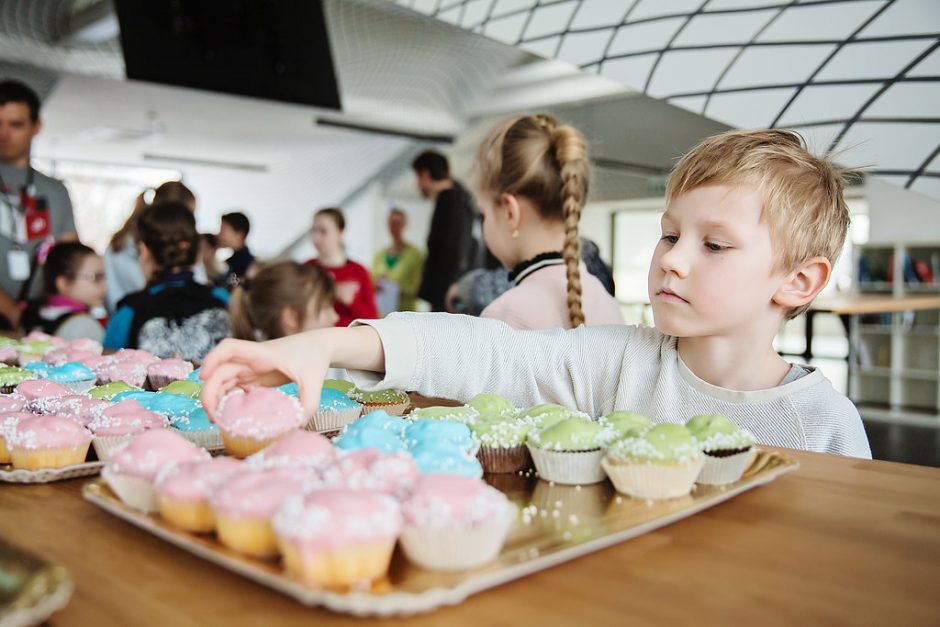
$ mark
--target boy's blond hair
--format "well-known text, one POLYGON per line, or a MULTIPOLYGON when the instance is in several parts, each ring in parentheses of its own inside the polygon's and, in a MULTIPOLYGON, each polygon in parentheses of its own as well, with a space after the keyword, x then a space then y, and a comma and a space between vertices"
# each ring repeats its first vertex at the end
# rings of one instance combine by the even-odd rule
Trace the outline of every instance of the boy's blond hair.
MULTIPOLYGON (((699 187, 707 185, 752 185, 760 190, 763 200, 761 219, 768 221, 776 258, 774 271, 791 272, 814 257, 823 256, 834 265, 842 249, 850 219, 844 193, 843 171, 829 161, 812 155, 799 134, 793 131, 769 130, 730 131, 707 138, 685 155, 674 168, 667 185, 666 196, 668 202, 699 187)), ((784 318, 791 319, 809 309, 808 303, 800 307, 788 309, 784 318)))

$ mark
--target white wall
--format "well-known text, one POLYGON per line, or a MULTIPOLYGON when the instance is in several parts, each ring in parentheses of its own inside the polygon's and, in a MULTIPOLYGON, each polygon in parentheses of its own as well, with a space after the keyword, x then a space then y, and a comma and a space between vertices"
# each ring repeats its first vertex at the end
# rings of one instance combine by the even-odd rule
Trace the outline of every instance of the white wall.
POLYGON ((866 179, 865 192, 869 208, 869 243, 878 244, 893 244, 899 242, 922 243, 940 243, 940 201, 936 200, 897 186, 873 176, 866 179))

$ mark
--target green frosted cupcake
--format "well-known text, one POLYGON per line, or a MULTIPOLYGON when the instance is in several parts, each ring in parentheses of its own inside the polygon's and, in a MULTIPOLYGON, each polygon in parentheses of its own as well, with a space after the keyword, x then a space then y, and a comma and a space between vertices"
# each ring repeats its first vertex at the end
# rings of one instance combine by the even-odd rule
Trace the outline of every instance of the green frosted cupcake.
POLYGON ((497 416, 504 417, 516 415, 516 409, 514 405, 504 398, 496 394, 486 393, 476 394, 467 404, 477 410, 481 416, 497 416))
POLYGON ((728 418, 720 415, 701 415, 691 419, 686 426, 698 442, 705 455, 705 464, 698 478, 699 483, 711 485, 721 485, 738 481, 752 461, 753 451, 755 441, 751 433, 734 425, 728 418))
POLYGON ((371 391, 365 391, 354 387, 346 393, 349 398, 363 405, 362 416, 377 410, 382 410, 391 415, 402 416, 410 405, 410 399, 406 393, 400 390, 391 389, 371 391))
POLYGON ((557 404, 549 403, 533 407, 520 414, 520 418, 529 422, 538 428, 543 429, 569 418, 579 418, 585 420, 590 420, 590 417, 585 413, 570 409, 557 404))
POLYGON ((40 361, 45 353, 52 349, 53 345, 48 342, 40 340, 32 340, 28 341, 24 340, 17 343, 18 360, 20 365, 24 365, 36 361, 40 361))
POLYGON ((323 383, 322 387, 336 390, 346 394, 347 394, 356 388, 353 383, 348 381, 335 379, 326 379, 323 383))
POLYGON ((408 416, 413 419, 419 419, 424 418, 438 420, 451 420, 469 425, 480 417, 479 412, 471 406, 467 405, 454 407, 446 406, 438 406, 414 409, 408 416))
POLYGON ((527 437, 527 446, 539 475, 543 479, 565 484, 589 484, 603 481, 605 474, 599 463, 604 454, 603 447, 617 436, 610 428, 598 422, 580 418, 563 418, 552 424, 530 430, 527 437))
POLYGON ((525 443, 528 434, 533 426, 528 422, 513 418, 491 418, 478 418, 470 425, 473 436, 481 444, 477 455, 486 473, 510 473, 528 469, 531 465, 531 458, 525 443))
POLYGON ((673 498, 688 495, 704 463, 704 459, 698 442, 685 426, 673 424, 660 424, 650 429, 640 436, 618 440, 609 446, 602 462, 602 466, 618 491, 637 498, 652 499, 673 498))
POLYGON ((16 386, 23 381, 34 380, 40 378, 34 373, 25 369, 13 366, 0 367, 0 393, 8 394, 12 393, 16 386))
POLYGON ((199 399, 202 387, 200 383, 188 380, 178 380, 170 383, 159 390, 161 393, 172 394, 186 397, 192 399, 199 399))
POLYGON ((92 388, 88 393, 90 397, 94 399, 111 401, 117 395, 123 392, 130 391, 142 391, 142 389, 130 385, 122 381, 114 381, 103 385, 92 388))
POLYGON ((618 438, 629 437, 637 437, 642 435, 653 426, 650 420, 641 414, 625 411, 616 411, 602 418, 600 422, 609 426, 618 434, 618 438))

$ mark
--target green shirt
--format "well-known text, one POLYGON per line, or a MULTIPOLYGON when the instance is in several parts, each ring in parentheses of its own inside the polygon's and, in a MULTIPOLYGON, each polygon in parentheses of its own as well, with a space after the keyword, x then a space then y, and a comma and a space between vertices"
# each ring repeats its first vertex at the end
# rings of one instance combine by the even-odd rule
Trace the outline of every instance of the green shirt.
POLYGON ((373 278, 375 282, 384 277, 397 284, 400 291, 398 311, 416 311, 417 294, 420 287, 424 261, 424 254, 414 246, 407 243, 401 253, 396 257, 391 257, 388 249, 380 250, 375 254, 372 269, 373 278))

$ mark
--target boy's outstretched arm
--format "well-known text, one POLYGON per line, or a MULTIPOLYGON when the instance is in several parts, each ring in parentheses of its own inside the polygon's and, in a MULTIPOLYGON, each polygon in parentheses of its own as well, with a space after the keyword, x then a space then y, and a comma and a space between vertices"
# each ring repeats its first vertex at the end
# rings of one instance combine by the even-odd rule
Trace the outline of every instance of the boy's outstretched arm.
POLYGON ((220 398, 235 387, 274 386, 293 381, 297 383, 305 415, 309 417, 314 414, 319 404, 322 383, 328 370, 332 366, 365 371, 385 372, 385 356, 379 336, 372 328, 363 327, 320 329, 261 343, 230 339, 224 340, 206 357, 200 375, 204 383, 201 398, 208 414, 213 417, 220 398))

